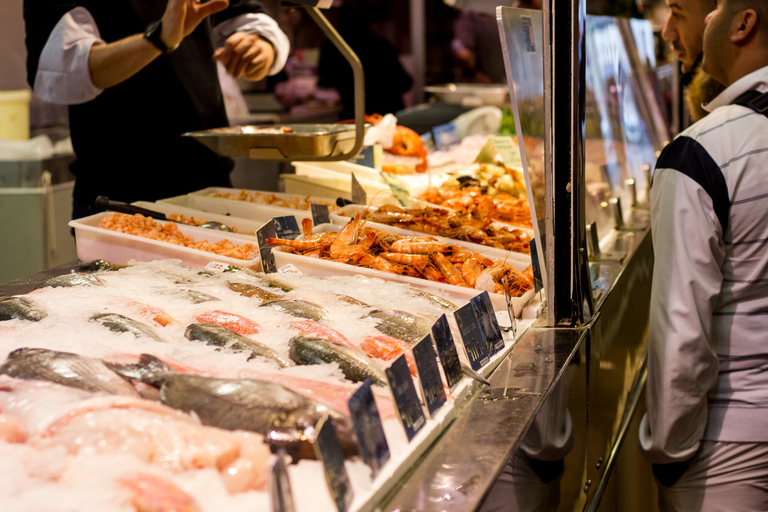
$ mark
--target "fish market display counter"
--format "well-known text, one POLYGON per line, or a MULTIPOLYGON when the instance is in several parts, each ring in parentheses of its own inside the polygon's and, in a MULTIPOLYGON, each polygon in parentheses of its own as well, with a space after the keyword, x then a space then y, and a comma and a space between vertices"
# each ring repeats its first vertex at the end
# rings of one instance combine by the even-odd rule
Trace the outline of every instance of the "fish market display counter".
MULTIPOLYGON (((616 495, 614 479, 608 480, 617 464, 637 465, 637 461, 621 461, 617 454, 626 436, 635 434, 637 426, 630 426, 643 382, 643 361, 646 339, 652 256, 649 232, 635 225, 635 230, 615 231, 604 244, 627 254, 623 261, 592 261, 598 309, 590 322, 582 327, 562 329, 543 326, 543 317, 528 328, 495 364, 496 368, 488 377, 490 387, 475 383, 445 419, 444 431, 428 438, 416 461, 410 458, 401 467, 390 469, 389 495, 377 495, 375 500, 383 510, 476 510, 487 499, 494 500, 493 484, 501 474, 505 493, 513 492, 523 511, 559 497, 560 510, 582 510, 588 505, 616 495)), ((27 294, 47 279, 83 269, 81 262, 72 262, 0 286, 0 296, 27 294)))

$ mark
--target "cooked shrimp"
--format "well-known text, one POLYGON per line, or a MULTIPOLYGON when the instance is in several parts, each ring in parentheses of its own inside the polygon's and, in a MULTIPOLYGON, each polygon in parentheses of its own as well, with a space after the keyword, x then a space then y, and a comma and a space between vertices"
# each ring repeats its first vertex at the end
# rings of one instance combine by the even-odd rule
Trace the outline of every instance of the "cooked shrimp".
POLYGON ((447 252, 451 250, 451 245, 434 241, 411 241, 400 239, 392 244, 392 250, 395 252, 410 254, 430 254, 434 252, 447 252))
POLYGON ((466 287, 471 287, 463 278, 462 276, 455 267, 447 258, 447 257, 440 253, 434 253, 429 256, 435 264, 437 268, 444 276, 449 284, 466 287))

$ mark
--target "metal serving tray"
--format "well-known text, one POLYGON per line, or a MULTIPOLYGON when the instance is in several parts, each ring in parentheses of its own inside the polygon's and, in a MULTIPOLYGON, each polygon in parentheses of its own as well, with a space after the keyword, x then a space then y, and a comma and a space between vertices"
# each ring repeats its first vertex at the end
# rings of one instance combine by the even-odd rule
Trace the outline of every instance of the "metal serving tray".
POLYGON ((356 141, 355 125, 313 124, 297 124, 295 125, 251 125, 226 127, 187 133, 183 135, 193 138, 221 156, 238 157, 246 157, 263 160, 285 160, 314 159, 341 155, 353 148, 356 141), (286 133, 278 132, 283 127, 294 131, 286 133))

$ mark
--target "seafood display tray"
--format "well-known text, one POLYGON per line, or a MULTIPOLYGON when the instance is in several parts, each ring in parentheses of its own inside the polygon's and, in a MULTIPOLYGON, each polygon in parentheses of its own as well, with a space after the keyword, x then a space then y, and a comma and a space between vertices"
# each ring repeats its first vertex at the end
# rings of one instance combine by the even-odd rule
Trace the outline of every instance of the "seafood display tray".
MULTIPOLYGON (((150 261, 162 259, 179 259, 183 265, 201 268, 213 261, 249 268, 255 270, 261 270, 261 261, 259 256, 251 260, 244 260, 221 256, 214 253, 180 246, 161 241, 118 232, 98 227, 101 220, 112 212, 103 212, 94 215, 70 221, 69 226, 74 227, 78 258, 83 261, 91 261, 100 259, 119 264, 127 264, 130 260, 143 261, 150 261)), ((197 241, 207 240, 214 243, 227 238, 237 244, 254 244, 253 237, 241 236, 235 233, 230 233, 192 226, 178 224, 178 229, 182 234, 191 236, 197 241)))
POLYGON ((175 214, 184 216, 188 219, 191 217, 208 221, 217 221, 237 230, 237 235, 241 237, 247 237, 253 240, 256 240, 255 232, 266 222, 208 212, 202 210, 169 203, 138 201, 131 204, 132 205, 160 212, 167 216, 175 214))
MULTIPOLYGON (((530 255, 496 248, 462 240, 453 239, 431 234, 368 221, 367 220, 366 226, 376 229, 385 230, 403 236, 427 236, 432 237, 441 242, 461 246, 471 251, 481 253, 492 259, 500 258, 509 262, 516 262, 525 263, 525 266, 531 264, 531 259, 530 255)), ((357 205, 348 205, 330 216, 332 223, 342 226, 348 223, 351 217, 352 219, 356 213, 371 210, 371 208, 364 207, 357 205)), ((523 228, 518 228, 529 234, 533 238, 533 231, 523 228)))
MULTIPOLYGON (((288 265, 292 265, 302 272, 310 275, 322 277, 345 275, 360 275, 379 278, 383 280, 409 284, 413 287, 444 298, 450 301, 467 302, 483 291, 424 279, 398 275, 382 271, 295 254, 282 247, 274 247, 272 251, 278 271, 288 265)), ((534 296, 534 292, 532 288, 520 297, 510 299, 516 316, 520 316, 523 309, 534 296)), ((496 311, 506 311, 506 300, 503 295, 495 293, 488 293, 496 311)), ((314 228, 313 233, 320 233, 330 231, 339 232, 342 226, 331 224, 322 224, 314 228)), ((519 270, 523 270, 530 262, 509 259, 509 263, 519 270)), ((492 258, 491 254, 484 250, 478 252, 492 258)), ((465 245, 459 241, 451 241, 456 245, 465 245)))
POLYGON ((337 175, 341 174, 349 176, 354 173, 357 179, 365 179, 383 184, 384 182, 378 170, 362 165, 343 161, 338 162, 294 162, 293 165, 297 174, 302 174, 302 170, 310 169, 320 171, 327 175, 337 175))
MULTIPOLYGON (((184 195, 176 196, 159 200, 158 203, 165 203, 234 217, 238 217, 263 223, 275 217, 294 215, 299 223, 305 218, 311 219, 311 211, 284 207, 210 196, 211 193, 232 194, 238 194, 242 189, 215 187, 210 187, 184 195)), ((311 202, 321 202, 325 204, 332 201, 325 197, 309 196, 305 194, 294 194, 252 190, 246 192, 273 195, 281 199, 307 199, 311 202)))

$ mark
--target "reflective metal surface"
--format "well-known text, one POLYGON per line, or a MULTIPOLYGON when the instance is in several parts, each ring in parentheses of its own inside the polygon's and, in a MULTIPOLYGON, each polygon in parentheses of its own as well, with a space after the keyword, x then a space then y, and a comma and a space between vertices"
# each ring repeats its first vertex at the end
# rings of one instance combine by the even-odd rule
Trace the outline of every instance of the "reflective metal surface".
POLYGON ((466 407, 461 415, 427 454, 412 473, 404 478, 405 484, 389 501, 382 510, 473 510, 480 504, 508 460, 517 448, 545 399, 550 393, 586 336, 586 329, 557 329, 535 328, 528 331, 515 346, 510 356, 504 360, 490 378, 491 386, 479 392, 466 407))

